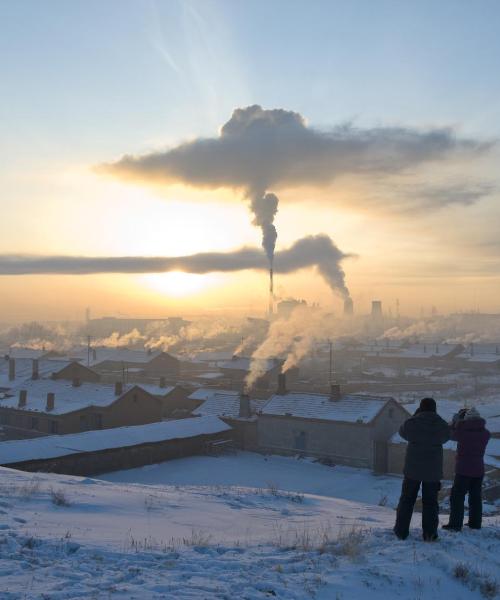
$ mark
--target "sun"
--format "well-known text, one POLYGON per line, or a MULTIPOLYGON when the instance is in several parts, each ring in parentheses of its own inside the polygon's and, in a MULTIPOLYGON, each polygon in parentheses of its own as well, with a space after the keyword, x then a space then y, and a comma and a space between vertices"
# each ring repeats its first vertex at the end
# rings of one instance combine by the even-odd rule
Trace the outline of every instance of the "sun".
POLYGON ((153 289, 167 296, 176 297, 183 297, 198 294, 216 283, 219 279, 217 275, 213 274, 196 274, 174 271, 174 272, 155 274, 147 274, 142 277, 145 283, 153 289))

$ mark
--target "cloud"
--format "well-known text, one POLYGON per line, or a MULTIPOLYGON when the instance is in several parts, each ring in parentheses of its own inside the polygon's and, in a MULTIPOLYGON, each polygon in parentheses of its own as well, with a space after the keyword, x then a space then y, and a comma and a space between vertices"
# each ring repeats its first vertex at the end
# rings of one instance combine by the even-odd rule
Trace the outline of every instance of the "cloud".
POLYGON ((241 189, 249 196, 257 196, 274 187, 292 187, 300 185, 324 186, 342 175, 356 174, 382 175, 401 172, 428 162, 441 160, 460 153, 475 154, 488 148, 489 144, 468 138, 458 138, 451 128, 436 128, 423 130, 407 127, 380 127, 361 129, 349 124, 338 125, 329 130, 321 130, 308 126, 301 114, 281 109, 266 110, 257 105, 236 109, 217 137, 195 139, 166 150, 137 156, 127 155, 116 162, 100 166, 100 170, 118 177, 151 183, 169 184, 178 182, 201 188, 214 188, 224 187, 241 189))
POLYGON ((426 183, 412 182, 395 182, 379 184, 376 192, 366 195, 365 200, 367 205, 378 205, 385 203, 386 208, 391 208, 403 213, 414 212, 424 212, 441 209, 453 205, 470 206, 498 192, 498 186, 491 182, 467 181, 457 182, 426 183))
MULTIPOLYGON (((210 252, 178 257, 105 257, 47 256, 0 255, 0 275, 57 274, 136 273, 183 271, 189 273, 229 272, 245 270, 268 270, 267 257, 257 248, 242 248, 237 250, 223 253, 210 252)), ((343 297, 348 296, 344 272, 340 263, 350 255, 343 253, 327 235, 317 235, 304 237, 296 242, 289 248, 275 254, 274 271, 280 273, 290 273, 306 267, 315 267, 332 289, 343 297)))

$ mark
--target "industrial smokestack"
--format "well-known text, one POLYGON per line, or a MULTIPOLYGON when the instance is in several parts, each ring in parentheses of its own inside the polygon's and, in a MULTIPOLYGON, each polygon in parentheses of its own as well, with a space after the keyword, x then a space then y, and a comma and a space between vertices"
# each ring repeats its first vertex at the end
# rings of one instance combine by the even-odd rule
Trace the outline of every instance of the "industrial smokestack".
POLYGON ((343 313, 344 311, 344 316, 348 317, 353 315, 353 302, 351 298, 347 297, 344 301, 344 308, 343 313))
POLYGON ((19 393, 18 406, 19 408, 23 408, 26 406, 27 402, 27 390, 20 390, 19 393))
POLYGON ((274 313, 274 289, 273 272, 273 268, 270 268, 269 274, 270 278, 269 297, 269 302, 268 313, 270 317, 272 317, 274 313))
POLYGON ((49 392, 48 394, 47 392, 46 409, 47 411, 51 411, 54 410, 55 404, 55 395, 53 392, 49 392))
POLYGON ((15 359, 13 358, 9 358, 9 372, 8 377, 10 382, 11 381, 15 380, 16 372, 16 366, 15 359))
POLYGON ((284 395, 287 393, 286 384, 286 377, 285 373, 280 373, 278 376, 278 383, 277 394, 280 395, 284 395))
POLYGON ((382 302, 379 300, 373 300, 372 303, 372 309, 371 314, 372 318, 376 319, 380 319, 382 316, 382 302))
POLYGON ((33 359, 32 362, 32 380, 37 380, 39 377, 39 363, 38 359, 33 359))

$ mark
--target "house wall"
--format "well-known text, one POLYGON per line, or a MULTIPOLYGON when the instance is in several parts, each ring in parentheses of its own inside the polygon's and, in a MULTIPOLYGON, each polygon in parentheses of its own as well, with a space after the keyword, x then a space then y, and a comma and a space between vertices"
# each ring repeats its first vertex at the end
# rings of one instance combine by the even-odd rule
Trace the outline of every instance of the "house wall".
POLYGON ((114 471, 133 468, 197 454, 204 454, 207 443, 222 438, 226 439, 231 432, 224 432, 217 434, 200 435, 190 438, 169 440, 162 442, 145 444, 129 447, 69 455, 52 459, 27 461, 8 465, 10 468, 33 472, 54 472, 62 474, 85 476, 91 476, 114 471))
POLYGON ((315 456, 329 458, 333 461, 342 464, 359 467, 370 467, 372 463, 372 429, 367 425, 303 419, 266 415, 260 415, 257 427, 259 448, 263 450, 287 453, 296 453, 301 452, 315 456))
MULTIPOLYGON (((403 474, 407 445, 406 443, 388 443, 388 472, 394 474, 402 475, 403 474)), ((443 449, 443 465, 444 479, 450 480, 454 478, 455 470, 455 451, 450 449, 443 449)))

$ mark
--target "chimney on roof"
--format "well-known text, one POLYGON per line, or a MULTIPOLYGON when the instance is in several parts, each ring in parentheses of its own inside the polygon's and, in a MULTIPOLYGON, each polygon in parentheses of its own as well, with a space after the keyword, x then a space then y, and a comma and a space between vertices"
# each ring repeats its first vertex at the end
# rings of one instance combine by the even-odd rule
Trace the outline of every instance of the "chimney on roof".
POLYGON ((51 411, 54 409, 55 403, 55 395, 53 392, 49 392, 50 393, 47 393, 46 409, 47 411, 51 411))
POLYGON ((280 373, 278 376, 278 383, 277 392, 275 392, 279 395, 284 395, 287 393, 286 384, 286 377, 285 373, 280 373))
POLYGON ((27 390, 20 390, 19 393, 18 406, 19 408, 23 408, 26 406, 27 402, 27 390))
POLYGON ((239 417, 242 418, 251 418, 250 398, 248 394, 244 393, 243 392, 240 396, 239 417))
POLYGON ((332 383, 330 386, 330 401, 335 402, 339 401, 341 398, 341 389, 340 384, 336 383, 332 383))
POLYGON ((160 377, 159 386, 161 388, 166 388, 166 378, 163 376, 160 377))
POLYGON ((92 358, 94 361, 97 360, 97 352, 95 348, 93 349, 92 350, 92 358))
POLYGON ((116 396, 121 396, 123 393, 123 383, 120 381, 116 381, 115 384, 114 391, 116 396))
POLYGON ((39 377, 39 362, 36 358, 32 360, 32 380, 37 380, 39 377))
POLYGON ((13 358, 9 358, 9 373, 8 378, 9 376, 9 381, 13 381, 15 379, 16 371, 15 359, 13 358))
POLYGON ((80 378, 75 376, 72 380, 72 386, 75 387, 79 387, 81 386, 81 382, 80 378))

